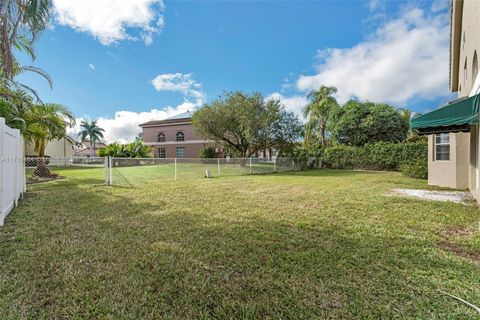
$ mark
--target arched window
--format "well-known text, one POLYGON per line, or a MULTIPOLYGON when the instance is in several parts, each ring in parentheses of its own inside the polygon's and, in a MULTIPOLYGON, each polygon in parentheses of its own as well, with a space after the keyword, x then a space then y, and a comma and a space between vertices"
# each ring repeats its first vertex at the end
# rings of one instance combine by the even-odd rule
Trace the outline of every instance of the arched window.
POLYGON ((472 81, 476 81, 476 79, 478 72, 478 62, 477 53, 475 50, 474 53, 472 65, 472 81))
POLYGON ((159 132, 157 135, 157 142, 165 142, 165 136, 163 132, 159 132))
POLYGON ((185 140, 184 135, 184 133, 180 131, 176 133, 176 141, 183 141, 185 140))

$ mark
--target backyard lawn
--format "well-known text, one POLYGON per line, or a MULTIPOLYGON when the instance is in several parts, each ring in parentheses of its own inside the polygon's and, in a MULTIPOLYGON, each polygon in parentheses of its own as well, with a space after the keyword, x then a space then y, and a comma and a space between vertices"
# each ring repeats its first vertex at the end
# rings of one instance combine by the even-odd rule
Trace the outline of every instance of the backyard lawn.
MULTIPOLYGON (((82 169, 57 181, 31 185, 22 202, 9 216, 0 231, 0 319, 57 319, 254 318, 373 318, 463 319, 479 317, 472 309, 439 291, 443 291, 480 305, 480 215, 475 203, 460 204, 428 201, 389 195, 394 188, 426 188, 426 182, 404 177, 397 173, 322 170, 264 175, 251 175, 190 179, 175 181, 150 174, 128 186, 103 186, 103 169, 82 169)), ((129 167, 121 175, 128 176, 129 167)))

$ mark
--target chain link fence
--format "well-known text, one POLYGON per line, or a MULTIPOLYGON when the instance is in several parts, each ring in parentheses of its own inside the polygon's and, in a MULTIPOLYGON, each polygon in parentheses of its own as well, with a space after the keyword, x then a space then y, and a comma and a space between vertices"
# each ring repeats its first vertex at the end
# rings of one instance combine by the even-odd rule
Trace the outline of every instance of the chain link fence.
POLYGON ((53 181, 64 183, 93 184, 105 184, 108 180, 107 171, 108 159, 103 157, 80 157, 52 158, 48 157, 42 158, 29 157, 25 159, 25 173, 27 188, 32 184, 53 181))
POLYGON ((264 174, 289 171, 297 171, 305 168, 305 163, 292 158, 277 158, 270 159, 248 158, 212 158, 208 159, 192 158, 142 158, 111 158, 111 169, 109 173, 110 179, 110 184, 132 186, 149 180, 164 181, 178 181, 203 178, 213 178, 227 176, 237 176, 255 174, 264 174))
POLYGON ((32 184, 53 181, 60 183, 95 184, 97 185, 104 184, 118 186, 138 186, 150 181, 162 182, 173 181, 181 181, 195 179, 261 174, 265 174, 289 171, 297 171, 305 168, 308 163, 313 164, 312 160, 303 160, 288 158, 261 159, 257 158, 215 158, 207 159, 193 158, 189 159, 181 158, 123 158, 101 157, 85 157, 47 158, 25 158, 25 172, 27 187, 32 184))

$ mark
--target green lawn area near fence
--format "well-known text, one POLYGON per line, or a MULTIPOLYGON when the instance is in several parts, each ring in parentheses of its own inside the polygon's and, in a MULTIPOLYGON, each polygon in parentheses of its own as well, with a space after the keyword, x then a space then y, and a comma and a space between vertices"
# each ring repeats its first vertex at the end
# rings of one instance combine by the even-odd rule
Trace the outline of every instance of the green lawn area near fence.
POLYGON ((158 166, 131 167, 118 170, 132 183, 115 186, 104 186, 105 169, 51 169, 65 178, 59 180, 29 185, 28 191, 0 229, 0 319, 187 319, 191 318, 244 319, 272 318, 389 319, 395 318, 438 319, 471 319, 479 316, 471 308, 440 292, 447 292, 480 306, 480 251, 479 210, 473 201, 464 204, 428 201, 391 195, 393 188, 436 189, 427 186, 425 181, 408 178, 393 172, 344 171, 328 169, 258 175, 228 175, 206 179, 201 177, 174 181, 169 163, 163 170, 158 166))

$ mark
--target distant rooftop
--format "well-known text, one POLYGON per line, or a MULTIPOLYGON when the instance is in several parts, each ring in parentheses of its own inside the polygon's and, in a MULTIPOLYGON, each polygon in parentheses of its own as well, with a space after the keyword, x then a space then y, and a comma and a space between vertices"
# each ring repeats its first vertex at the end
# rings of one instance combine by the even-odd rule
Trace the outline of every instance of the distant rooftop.
POLYGON ((188 112, 181 113, 168 118, 165 120, 170 120, 183 119, 190 118, 192 117, 192 113, 190 111, 186 111, 188 112))
POLYGON ((191 118, 193 113, 190 111, 186 111, 188 112, 181 113, 165 119, 163 120, 155 120, 146 122, 139 125, 140 127, 152 125, 168 123, 173 122, 170 120, 176 120, 189 119, 191 118))

